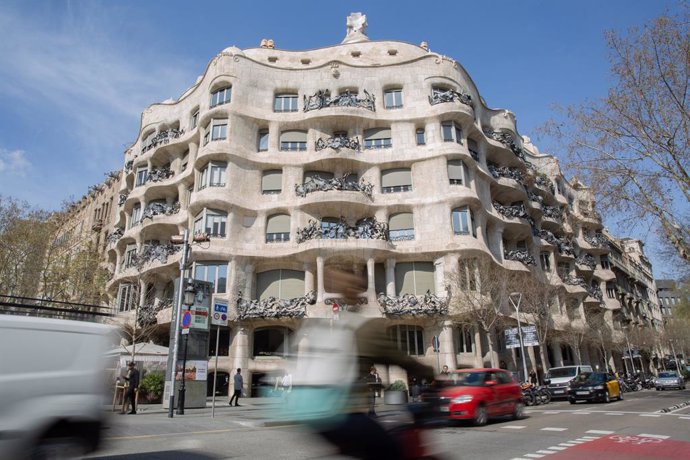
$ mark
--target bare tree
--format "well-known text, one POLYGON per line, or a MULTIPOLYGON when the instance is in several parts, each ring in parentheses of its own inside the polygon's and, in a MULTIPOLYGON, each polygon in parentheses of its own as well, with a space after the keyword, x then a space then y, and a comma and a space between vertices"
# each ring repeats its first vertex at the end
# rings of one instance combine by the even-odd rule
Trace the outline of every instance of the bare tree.
POLYGON ((582 345, 586 337, 585 329, 566 324, 563 329, 558 332, 558 335, 562 341, 569 345, 575 354, 577 364, 582 364, 582 345))
POLYGON ((450 302, 449 315, 459 322, 475 325, 486 335, 492 368, 497 366, 494 349, 496 349, 495 336, 495 330, 502 322, 503 317, 502 306, 507 305, 509 293, 509 285, 505 270, 488 258, 480 257, 481 258, 461 259, 458 272, 449 274, 452 295, 450 302))
POLYGON ((556 310, 554 301, 558 293, 558 288, 552 282, 552 275, 525 273, 511 278, 512 291, 522 292, 521 310, 528 319, 528 322, 536 327, 539 343, 540 361, 545 372, 551 367, 547 352, 548 342, 554 330, 553 316, 556 310))
POLYGON ((610 351, 613 346, 613 333, 608 323, 605 319, 604 311, 598 312, 590 312, 586 316, 587 328, 586 335, 586 339, 590 342, 594 344, 601 355, 605 367, 604 371, 608 370, 609 364, 610 351))
POLYGON ((546 132, 556 136, 569 154, 569 166, 591 183, 600 199, 598 206, 603 213, 618 215, 630 229, 636 223, 659 229, 663 238, 675 249, 677 255, 687 264, 690 260, 690 178, 688 168, 690 164, 688 90, 690 83, 690 7, 685 1, 677 16, 661 16, 640 29, 632 29, 625 35, 608 31, 606 38, 610 51, 611 71, 614 83, 606 98, 566 109, 563 123, 552 122, 547 125, 546 132))

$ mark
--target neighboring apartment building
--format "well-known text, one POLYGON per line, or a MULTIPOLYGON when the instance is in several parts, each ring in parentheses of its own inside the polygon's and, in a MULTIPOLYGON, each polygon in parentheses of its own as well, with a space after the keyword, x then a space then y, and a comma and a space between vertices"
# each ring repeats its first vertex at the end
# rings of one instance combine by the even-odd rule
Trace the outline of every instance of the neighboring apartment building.
MULTIPOLYGON (((228 48, 212 59, 202 76, 178 100, 152 105, 143 112, 136 142, 126 151, 120 197, 107 245, 107 259, 114 276, 109 286, 119 313, 129 312, 135 304, 132 286, 138 282, 153 299, 160 324, 169 323, 181 251, 169 241, 184 230, 211 235, 208 243, 191 245, 192 277, 214 283, 215 299, 228 301, 233 321, 221 334, 219 368, 226 372, 239 366, 252 374, 252 379, 284 368, 287 348, 303 339, 295 334, 303 318, 337 318, 338 301, 323 275, 326 267, 337 267, 365 275, 369 286, 356 308, 366 316, 388 318, 381 333, 390 335, 402 350, 436 367, 431 338, 441 338, 441 363, 451 367, 489 364, 487 339, 478 328, 455 323, 450 316, 413 315, 409 296, 415 296, 419 308, 446 308, 449 279, 462 261, 484 255, 505 269, 544 274, 561 290, 554 311, 555 329, 569 325, 585 330, 587 313, 600 312, 618 332, 627 318, 655 326, 660 318, 647 295, 655 289, 650 266, 633 240, 618 240, 605 236, 590 188, 564 177, 554 156, 545 155, 518 133, 513 112, 487 107, 466 70, 453 59, 429 51, 425 43, 420 46, 394 41, 369 41, 362 16, 352 15, 347 36, 341 45, 306 51, 278 51, 268 39, 255 49, 228 48), (642 298, 639 303, 603 295, 613 284, 642 298), (633 288, 616 281, 623 273, 641 282, 633 288), (134 267, 136 261, 147 261, 141 270, 134 267)), ((554 333, 547 353, 553 366, 574 362, 572 349, 554 333)), ((496 359, 515 369, 520 360, 499 341, 496 359)), ((583 360, 603 363, 593 344, 583 344, 583 360)), ((529 362, 536 367, 538 354, 529 346, 529 362)), ((396 370, 383 370, 384 381, 397 377, 396 370)), ((620 354, 609 363, 620 366, 620 354)))
POLYGON ((667 279, 656 279, 657 295, 662 315, 665 320, 673 316, 675 307, 683 301, 683 293, 678 289, 675 281, 667 279))

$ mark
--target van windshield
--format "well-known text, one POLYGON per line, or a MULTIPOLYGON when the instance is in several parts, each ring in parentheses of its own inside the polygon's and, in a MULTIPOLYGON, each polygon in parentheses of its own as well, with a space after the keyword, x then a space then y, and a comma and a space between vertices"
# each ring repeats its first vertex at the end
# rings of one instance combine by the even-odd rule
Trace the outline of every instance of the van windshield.
POLYGON ((552 378, 576 377, 576 367, 566 367, 564 368, 553 368, 549 370, 549 377, 552 378))

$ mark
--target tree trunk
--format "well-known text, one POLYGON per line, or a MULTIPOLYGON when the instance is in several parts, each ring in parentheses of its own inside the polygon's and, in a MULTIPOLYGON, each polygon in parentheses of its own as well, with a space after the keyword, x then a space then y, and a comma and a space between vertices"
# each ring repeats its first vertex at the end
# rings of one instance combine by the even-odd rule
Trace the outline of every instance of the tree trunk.
POLYGON ((540 358, 543 372, 546 373, 550 367, 550 363, 548 359, 547 348, 545 347, 549 346, 545 343, 540 343, 540 358))

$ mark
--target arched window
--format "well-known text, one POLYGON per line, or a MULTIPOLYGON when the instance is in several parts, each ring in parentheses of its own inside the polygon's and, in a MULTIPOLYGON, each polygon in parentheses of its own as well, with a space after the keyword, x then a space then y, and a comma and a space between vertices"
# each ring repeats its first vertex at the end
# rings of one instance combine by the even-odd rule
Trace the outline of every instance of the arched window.
POLYGON ((399 350, 406 354, 419 356, 425 354, 424 338, 423 333, 423 328, 419 326, 407 325, 397 325, 388 329, 389 338, 393 341, 399 350))
POLYGON ((271 297, 288 300, 304 296, 305 285, 304 282, 304 272, 300 271, 283 269, 276 269, 263 272, 257 273, 256 278, 257 299, 262 300, 271 297))
POLYGON ((226 86, 211 93, 210 106, 211 108, 223 104, 230 103, 231 99, 231 86, 226 86))
POLYGON ((474 235, 474 231, 472 221, 471 212, 468 206, 463 207, 452 209, 452 225, 454 234, 459 235, 467 235, 471 234, 474 235))
POLYGON ((392 215, 389 219, 389 237, 391 241, 407 241, 415 239, 413 213, 400 213, 392 215))
POLYGON ((268 170, 263 172, 262 179, 262 194, 277 194, 281 193, 282 189, 282 170, 268 170))
POLYGON ((434 264, 431 262, 398 262, 395 266, 396 295, 401 296, 405 294, 422 295, 428 291, 435 294, 434 271, 434 264))
POLYGON ((266 242, 268 243, 289 241, 290 237, 290 216, 286 214, 277 214, 268 217, 266 228, 266 242))
POLYGON ((442 137, 445 142, 454 142, 462 144, 462 132, 460 126, 456 123, 452 121, 445 121, 441 123, 442 133, 442 137))

